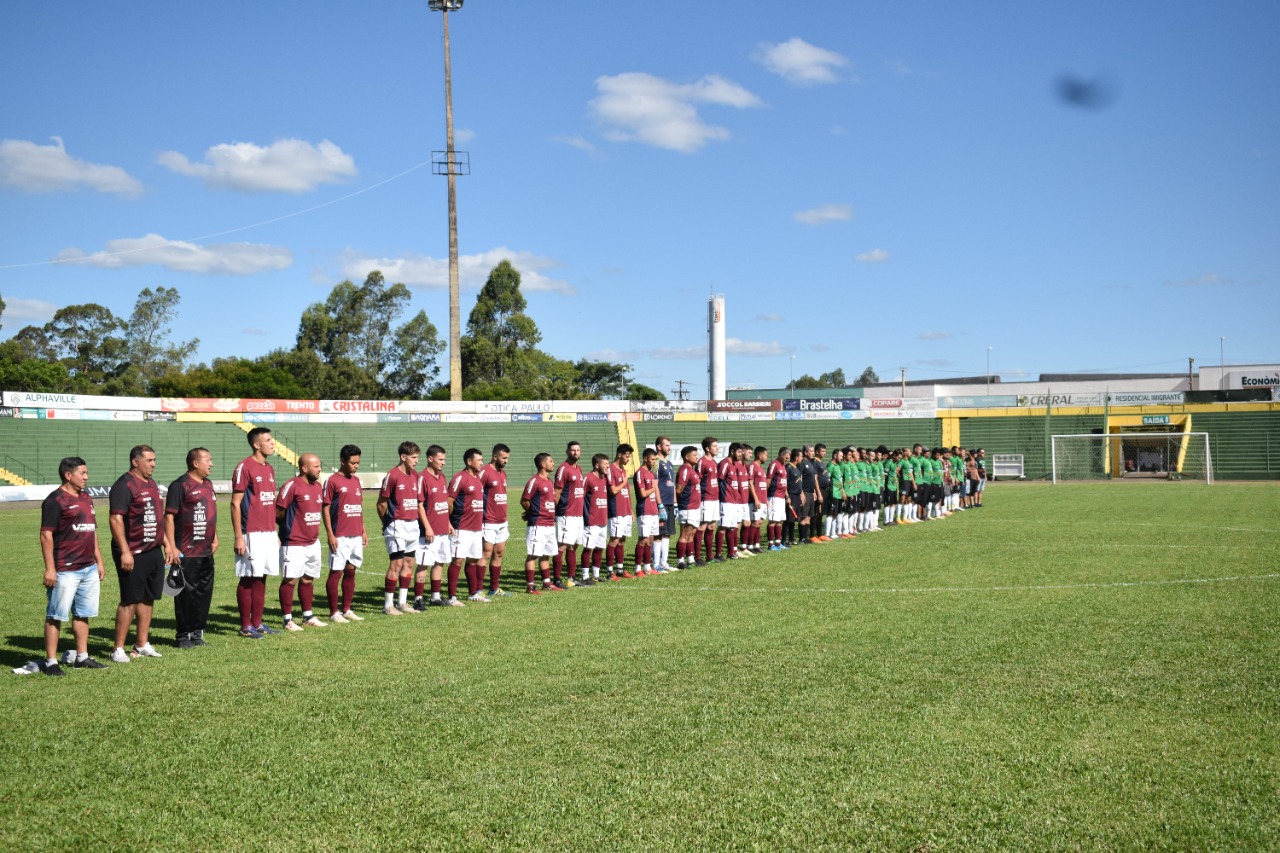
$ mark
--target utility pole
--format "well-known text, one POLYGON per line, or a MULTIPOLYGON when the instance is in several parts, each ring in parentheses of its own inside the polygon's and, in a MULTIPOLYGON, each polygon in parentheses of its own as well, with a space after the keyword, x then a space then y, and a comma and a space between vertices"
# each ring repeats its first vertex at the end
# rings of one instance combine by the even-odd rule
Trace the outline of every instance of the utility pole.
POLYGON ((901 381, 901 387, 900 396, 905 399, 905 381, 906 367, 900 367, 901 381))
POLYGON ((688 399, 688 392, 686 387, 689 383, 684 380, 677 379, 676 382, 677 387, 670 392, 675 396, 677 400, 682 402, 688 399))
POLYGON ((462 379, 460 345, 460 305, 459 260, 457 230, 456 183, 459 168, 455 153, 451 85, 451 64, 448 19, 450 11, 460 11, 465 0, 429 0, 428 5, 431 10, 442 12, 445 71, 446 115, 446 151, 443 163, 433 157, 433 172, 447 174, 448 184, 449 262, 449 296, 450 304, 449 327, 450 400, 460 402, 462 395, 462 379))

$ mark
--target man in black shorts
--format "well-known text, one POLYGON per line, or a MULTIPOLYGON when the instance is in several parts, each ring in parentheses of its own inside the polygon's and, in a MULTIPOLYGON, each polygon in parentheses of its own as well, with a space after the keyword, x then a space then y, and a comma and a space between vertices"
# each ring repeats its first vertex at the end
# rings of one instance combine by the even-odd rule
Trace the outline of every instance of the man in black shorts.
POLYGON ((805 514, 806 510, 800 467, 803 458, 801 450, 795 449, 790 452, 789 462, 787 466, 787 482, 789 511, 792 518, 790 532, 792 545, 797 543, 808 544, 807 536, 808 528, 805 514))
POLYGON ((120 585, 120 602, 116 613, 114 663, 127 663, 139 657, 162 657, 148 641, 154 601, 162 596, 165 570, 170 558, 164 545, 163 506, 157 485, 152 476, 156 465, 154 450, 145 444, 131 448, 129 459, 131 469, 118 478, 109 492, 111 549, 120 585), (130 626, 136 619, 137 627, 134 647, 126 653, 125 644, 130 626))

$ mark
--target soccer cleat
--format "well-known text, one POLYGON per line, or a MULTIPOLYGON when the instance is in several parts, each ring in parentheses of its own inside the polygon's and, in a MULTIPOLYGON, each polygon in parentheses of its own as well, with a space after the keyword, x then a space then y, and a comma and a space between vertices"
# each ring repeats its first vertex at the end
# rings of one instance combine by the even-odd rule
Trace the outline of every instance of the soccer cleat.
POLYGON ((589 577, 587 578, 583 578, 580 582, 579 580, 579 585, 584 586, 594 586, 598 581, 598 579, 593 579, 589 577))
POLYGON ((627 571, 625 571, 617 575, 621 578, 629 579, 633 579, 637 577, 637 575, 627 571))
POLYGON ((341 614, 349 622, 353 622, 364 621, 364 617, 360 616, 352 611, 348 609, 341 614))
POLYGON ((122 648, 116 648, 113 653, 111 659, 115 663, 126 664, 131 662, 132 656, 122 648))
POLYGON ((777 544, 769 546, 769 551, 773 552, 777 552, 782 550, 781 546, 777 544))
POLYGON ((455 597, 450 597, 445 601, 445 605, 451 607, 463 607, 466 605, 455 597))
POLYGON ((445 606, 445 602, 443 598, 435 597, 428 600, 427 605, 429 607, 438 607, 445 606))
POLYGON ((203 630, 198 634, 192 635, 191 642, 194 647, 198 647, 207 646, 208 644, 203 637, 203 630))
POLYGON ((570 577, 565 580, 562 586, 565 588, 572 588, 578 585, 578 583, 574 581, 574 579, 570 577))
POLYGON ((284 631, 289 632, 301 632, 305 629, 291 619, 283 622, 284 631))
POLYGON ((61 667, 56 662, 51 664, 46 661, 44 662, 36 662, 37 670, 47 676, 64 676, 65 674, 61 667))
POLYGON ((490 598, 509 597, 511 594, 500 588, 497 589, 489 590, 487 594, 490 598))
POLYGON ((314 615, 303 621, 303 627, 314 627, 319 628, 326 627, 327 624, 314 615))
POLYGON ((245 627, 240 629, 239 636, 257 640, 262 638, 262 635, 251 627, 245 627))
POLYGON ((90 657, 86 657, 85 659, 75 661, 74 668, 81 669, 106 669, 108 666, 90 657))
POLYGON ((384 607, 384 614, 392 616, 398 616, 403 615, 402 611, 398 608, 395 605, 384 607))
POLYGON ((187 636, 177 640, 177 647, 180 649, 190 649, 195 647, 195 641, 187 636))
POLYGON ((139 657, 146 657, 159 658, 163 656, 148 642, 142 646, 135 646, 133 650, 139 657))
POLYGON ((253 629, 259 634, 265 636, 282 634, 282 632, 274 629, 272 629, 265 625, 258 625, 253 629))
POLYGON ((330 617, 330 622, 334 624, 345 624, 348 620, 340 613, 333 613, 330 617))
POLYGON ((528 584, 526 592, 533 595, 541 595, 543 591, 533 584, 528 584))
POLYGON ((479 603, 491 603, 491 599, 479 592, 468 596, 468 601, 479 603))
POLYGON ((558 586, 553 583, 544 583, 541 588, 543 592, 556 592, 563 591, 563 588, 558 586))
POLYGON ((414 599, 412 607, 413 611, 420 613, 425 612, 426 606, 425 597, 419 596, 414 599))

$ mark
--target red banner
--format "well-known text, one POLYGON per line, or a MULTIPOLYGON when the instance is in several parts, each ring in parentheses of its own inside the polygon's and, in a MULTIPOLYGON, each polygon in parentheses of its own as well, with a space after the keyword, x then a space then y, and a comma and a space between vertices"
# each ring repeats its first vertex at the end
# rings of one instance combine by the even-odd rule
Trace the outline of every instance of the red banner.
POLYGON ((316 413, 320 411, 319 400, 293 400, 238 398, 161 398, 162 411, 197 413, 245 412, 250 413, 316 413))

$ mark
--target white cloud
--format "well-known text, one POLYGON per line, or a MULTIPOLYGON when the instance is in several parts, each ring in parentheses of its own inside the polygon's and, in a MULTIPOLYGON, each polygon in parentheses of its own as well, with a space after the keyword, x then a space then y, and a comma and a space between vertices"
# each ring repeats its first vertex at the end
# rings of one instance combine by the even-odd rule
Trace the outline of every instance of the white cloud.
POLYGON ((551 141, 557 142, 572 147, 579 149, 593 155, 597 154, 597 149, 596 145, 580 135, 560 135, 551 137, 551 141))
POLYGON ((620 363, 631 362, 637 359, 641 355, 640 351, 632 350, 618 351, 607 347, 606 349, 584 353, 583 357, 590 360, 615 362, 620 363))
POLYGON ((810 225, 820 225, 827 222, 838 221, 846 221, 851 219, 853 215, 852 207, 847 204, 825 204, 817 207, 798 212, 792 215, 794 220, 810 225))
POLYGON ((726 353, 750 357, 767 357, 788 355, 795 351, 794 347, 782 345, 775 341, 769 342, 746 341, 736 338, 727 338, 726 343, 726 353))
POLYGON ((455 145, 461 145, 469 143, 475 140, 477 136, 476 131, 468 128, 457 128, 454 135, 455 141, 455 145))
POLYGON ((765 322, 769 323, 778 322, 783 322, 785 318, 781 314, 773 313, 761 314, 756 315, 756 320, 760 322, 765 322))
POLYGON ((277 192, 300 193, 313 190, 321 184, 339 182, 356 174, 355 160, 327 139, 316 145, 297 139, 283 139, 264 147, 251 143, 238 142, 215 145, 205 152, 204 162, 194 163, 181 153, 174 151, 161 152, 156 158, 158 163, 177 173, 202 178, 209 187, 247 192, 277 192))
POLYGON ((855 258, 856 262, 867 263, 882 263, 886 261, 890 258, 890 252, 877 248, 870 251, 858 254, 855 258))
MULTIPOLYGON (((459 280, 461 286, 479 289, 485 282, 491 270, 503 260, 507 260, 521 273, 521 289, 527 292, 553 292, 568 296, 576 295, 576 290, 569 282, 548 277, 543 271, 557 268, 562 265, 550 258, 523 251, 513 251, 505 247, 498 247, 479 254, 459 256, 459 280)), ((353 280, 363 280, 371 270, 380 270, 388 281, 430 289, 448 288, 448 260, 422 255, 408 255, 397 258, 376 258, 349 252, 341 261, 342 275, 353 280)))
POLYGON ((649 358, 664 360, 705 360, 708 356, 708 346, 704 345, 680 348, 658 348, 648 351, 649 358))
POLYGON ((795 85, 808 85, 837 82, 840 78, 836 70, 848 65, 847 58, 838 53, 815 46, 798 37, 794 37, 787 41, 777 44, 761 44, 754 58, 768 70, 795 85))
POLYGON ((929 331, 919 334, 917 339, 924 341, 933 341, 949 339, 953 337, 952 333, 944 331, 929 331))
POLYGON ((142 184, 119 167, 90 163, 68 155, 61 137, 52 137, 55 144, 42 146, 30 141, 8 139, 0 140, 0 185, 26 192, 37 193, 71 190, 84 187, 92 190, 126 196, 133 196, 143 192, 142 184))
POLYGON ((292 265, 292 254, 287 248, 263 244, 237 243, 202 245, 189 242, 169 240, 157 234, 149 234, 141 238, 126 238, 108 241, 103 251, 88 254, 75 247, 64 249, 57 257, 57 262, 109 269, 119 269, 156 264, 173 271, 215 275, 247 275, 270 270, 284 269, 292 265))
POLYGON ((57 306, 51 303, 40 300, 15 298, 6 298, 4 311, 0 318, 0 323, 14 331, 22 325, 42 325, 52 319, 54 314, 57 310, 57 306))
POLYGON ((940 358, 938 359, 926 359, 917 361, 917 364, 937 368, 944 368, 951 367, 953 364, 952 360, 940 358))
POLYGON ((818 343, 820 344, 813 344, 809 346, 809 350, 820 353, 824 353, 829 351, 832 349, 831 345, 818 343))
POLYGON ((730 81, 715 75, 708 75, 691 84, 677 84, 643 72, 630 72, 611 76, 601 76, 595 80, 599 96, 589 104, 594 117, 605 127, 604 136, 612 141, 636 141, 657 147, 688 153, 697 151, 710 141, 724 141, 731 137, 728 128, 707 124, 700 116, 697 105, 706 104, 744 108, 761 106, 762 102, 756 95, 730 81))

